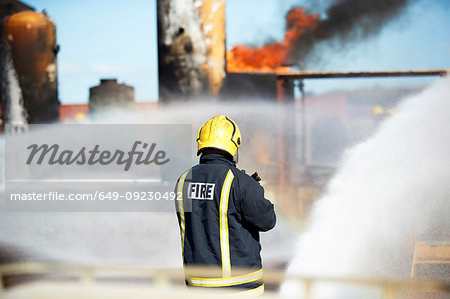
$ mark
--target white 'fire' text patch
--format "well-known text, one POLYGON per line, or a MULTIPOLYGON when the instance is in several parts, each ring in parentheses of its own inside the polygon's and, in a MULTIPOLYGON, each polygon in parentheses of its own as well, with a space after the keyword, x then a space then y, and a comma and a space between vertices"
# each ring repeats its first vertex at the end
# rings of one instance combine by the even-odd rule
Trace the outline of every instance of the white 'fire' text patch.
POLYGON ((213 183, 189 183, 188 190, 188 197, 192 199, 209 200, 213 200, 215 184, 213 183))

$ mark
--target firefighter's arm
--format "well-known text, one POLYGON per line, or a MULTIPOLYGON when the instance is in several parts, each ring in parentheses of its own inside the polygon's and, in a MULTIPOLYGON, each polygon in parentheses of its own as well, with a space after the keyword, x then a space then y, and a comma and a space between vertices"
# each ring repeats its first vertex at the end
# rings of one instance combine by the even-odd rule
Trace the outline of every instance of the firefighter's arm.
POLYGON ((181 179, 178 179, 175 185, 174 190, 174 194, 176 195, 176 199, 174 200, 176 213, 177 218, 179 226, 180 225, 181 225, 180 213, 179 206, 178 195, 178 188, 179 180, 181 179))
POLYGON ((241 211, 242 211, 245 221, 251 224, 261 231, 267 231, 271 229, 275 226, 276 221, 276 217, 273 204, 269 200, 265 199, 264 194, 264 190, 262 186, 257 182, 252 180, 243 188, 242 193, 241 211))

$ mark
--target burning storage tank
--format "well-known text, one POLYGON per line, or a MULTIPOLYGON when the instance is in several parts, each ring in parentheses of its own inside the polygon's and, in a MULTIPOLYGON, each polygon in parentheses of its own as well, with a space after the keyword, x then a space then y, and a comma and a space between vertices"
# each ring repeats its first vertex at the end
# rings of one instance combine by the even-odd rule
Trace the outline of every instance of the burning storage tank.
POLYGON ((130 108, 134 107, 134 87, 123 84, 117 83, 117 79, 100 79, 100 85, 96 86, 90 88, 89 97, 89 109, 90 113, 100 112, 105 109, 110 108, 130 108))
POLYGON ((31 123, 50 123, 58 120, 59 108, 56 58, 59 48, 56 42, 56 28, 54 22, 44 13, 40 13, 33 11, 27 10, 12 14, 4 18, 1 24, 1 47, 2 81, 1 86, 3 118, 6 124, 10 122, 12 116, 10 110, 12 92, 21 93, 23 97, 23 103, 19 103, 24 113, 26 122, 31 123), (20 90, 16 91, 6 90, 11 89, 11 80, 17 81, 20 90))
POLYGON ((157 0, 158 28, 158 56, 159 78, 159 97, 161 102, 167 102, 173 100, 181 100, 198 99, 198 97, 210 97, 217 98, 225 73, 225 0, 205 0, 201 1, 193 0, 182 1, 178 0, 157 0))

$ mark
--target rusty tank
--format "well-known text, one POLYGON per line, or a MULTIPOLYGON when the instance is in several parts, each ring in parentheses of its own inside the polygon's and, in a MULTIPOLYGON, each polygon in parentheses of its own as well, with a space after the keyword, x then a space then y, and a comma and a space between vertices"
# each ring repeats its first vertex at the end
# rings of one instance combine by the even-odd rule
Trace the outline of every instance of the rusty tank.
POLYGON ((225 73, 225 0, 209 0, 199 1, 189 0, 185 1, 165 0, 157 0, 158 51, 159 97, 160 103, 167 103, 173 101, 181 101, 198 100, 202 98, 207 99, 217 100, 225 73))
MULTIPOLYGON (((31 124, 38 123, 49 123, 57 121, 59 117, 58 82, 57 81, 57 61, 56 59, 59 48, 56 41, 56 28, 54 22, 47 16, 45 12, 40 13, 33 11, 22 11, 10 15, 4 18, 1 27, 1 33, 2 43, 1 56, 2 60, 10 59, 15 70, 23 98, 23 107, 26 113, 27 122, 31 124)), ((8 99, 2 99, 2 107, 3 112, 7 112, 8 99)), ((3 113, 4 122, 8 124, 8 116, 3 113)))

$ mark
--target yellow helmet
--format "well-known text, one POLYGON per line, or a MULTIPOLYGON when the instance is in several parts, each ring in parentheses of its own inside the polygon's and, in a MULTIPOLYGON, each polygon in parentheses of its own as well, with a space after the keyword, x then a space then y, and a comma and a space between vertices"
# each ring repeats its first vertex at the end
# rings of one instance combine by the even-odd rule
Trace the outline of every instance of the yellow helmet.
POLYGON ((197 137, 198 149, 197 155, 200 154, 202 149, 207 148, 213 148, 223 150, 235 157, 237 150, 241 143, 241 134, 239 129, 236 123, 231 119, 223 115, 216 115, 208 120, 202 125, 198 131, 197 137))

